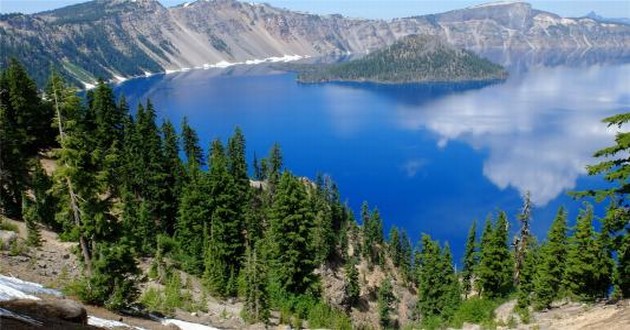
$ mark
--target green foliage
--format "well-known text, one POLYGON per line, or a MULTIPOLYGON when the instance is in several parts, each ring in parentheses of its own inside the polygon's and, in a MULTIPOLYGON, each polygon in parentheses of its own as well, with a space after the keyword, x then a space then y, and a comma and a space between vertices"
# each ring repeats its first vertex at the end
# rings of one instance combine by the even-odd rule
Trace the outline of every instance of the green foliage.
POLYGON ((493 300, 485 298, 473 297, 462 302, 454 314, 450 325, 456 328, 461 328, 464 323, 469 323, 478 324, 485 328, 492 328, 494 321, 494 310, 500 305, 500 301, 493 300))
POLYGON ((353 329, 351 321, 349 317, 341 311, 334 308, 320 301, 311 308, 308 314, 308 322, 309 328, 323 328, 344 330, 344 329, 348 330, 353 329))
POLYGON ((452 264, 452 256, 448 245, 441 249, 438 242, 432 240, 429 235, 423 234, 421 238, 421 250, 417 261, 419 269, 417 314, 421 316, 423 324, 428 327, 431 324, 424 322, 434 322, 436 317, 440 319, 444 322, 448 322, 461 301, 459 283, 452 264))
POLYGON ((381 249, 384 241, 383 236, 383 224, 378 209, 370 211, 367 202, 363 202, 361 210, 361 217, 363 225, 363 255, 367 258, 370 265, 380 265, 382 261, 381 249))
POLYGON ((377 294, 377 307, 379 320, 379 324, 384 328, 389 328, 391 320, 390 317, 390 313, 393 309, 393 304, 396 302, 396 298, 393 293, 391 279, 386 277, 380 284, 377 294))
POLYGON ((308 248, 307 240, 314 216, 308 202, 305 184, 288 172, 284 172, 277 187, 277 192, 269 213, 269 219, 270 223, 267 236, 268 254, 271 280, 275 282, 285 291, 291 293, 307 292, 316 281, 312 272, 316 266, 313 260, 313 254, 308 248))
POLYGON ((189 167, 200 167, 205 164, 204 159, 203 152, 199 144, 199 139, 197 134, 195 130, 188 125, 187 117, 184 117, 182 124, 182 135, 183 149, 186 156, 189 167))
POLYGON ((578 298, 584 300, 593 300, 598 297, 599 292, 596 286, 598 267, 598 250, 592 225, 593 217, 593 211, 592 206, 586 205, 585 209, 581 210, 577 220, 575 231, 568 241, 566 265, 564 275, 564 283, 569 293, 578 298))
POLYGON ((532 294, 535 288, 535 284, 534 280, 536 275, 536 270, 540 262, 540 253, 538 245, 537 245, 534 237, 529 236, 523 252, 524 253, 523 260, 521 264, 519 281, 517 287, 517 309, 523 317, 529 315, 529 307, 532 301, 532 294))
MULTIPOLYGON (((586 166, 590 175, 596 175, 603 174, 606 180, 616 184, 613 188, 594 190, 583 192, 579 195, 593 195, 600 200, 605 198, 614 197, 619 199, 620 203, 630 191, 630 184, 628 181, 630 174, 630 161, 625 155, 630 148, 630 132, 619 131, 616 135, 615 140, 616 144, 612 146, 604 148, 595 152, 594 157, 603 158, 604 160, 595 165, 586 166)), ((630 113, 622 113, 604 119, 603 122, 610 127, 615 126, 620 129, 630 122, 630 113)))
POLYGON ((356 262, 354 258, 350 258, 346 263, 345 268, 345 283, 344 292, 346 298, 344 302, 348 307, 353 307, 358 301, 360 294, 360 287, 359 283, 358 278, 359 273, 356 266, 356 262))
POLYGON ((504 79, 507 75, 506 71, 500 66, 478 56, 471 52, 454 48, 436 37, 416 35, 412 35, 403 38, 391 45, 369 54, 362 58, 344 63, 325 66, 311 66, 299 73, 298 80, 302 82, 345 81, 368 81, 393 83, 437 81, 466 81, 504 79))
POLYGON ((80 280, 68 286, 68 289, 70 293, 78 296, 83 302, 100 306, 105 306, 110 309, 117 310, 125 307, 136 299, 138 292, 137 285, 140 279, 139 275, 140 273, 135 259, 135 255, 129 252, 129 246, 124 242, 119 242, 116 244, 109 244, 103 243, 97 247, 97 252, 93 261, 92 270, 88 277, 84 277, 80 280))
POLYGON ((12 231, 18 233, 19 233, 19 227, 15 224, 9 222, 5 219, 2 217, 0 217, 0 230, 7 231, 12 231))
POLYGON ((470 292, 472 288, 472 282, 474 275, 474 270, 477 265, 478 261, 477 249, 476 236, 476 221, 473 221, 468 234, 466 242, 464 255, 463 259, 462 280, 462 290, 466 298, 470 292))
POLYGON ((169 272, 163 288, 151 287, 146 290, 140 298, 139 301, 150 311, 155 312, 159 312, 166 315, 174 315, 176 309, 183 309, 189 311, 194 311, 204 308, 203 298, 202 300, 196 304, 193 302, 192 295, 189 288, 182 283, 181 277, 178 271, 172 271, 174 272, 169 272))
POLYGON ((506 297, 512 290, 513 270, 514 264, 508 246, 508 228, 507 215, 503 212, 499 212, 498 218, 494 227, 491 226, 490 218, 488 219, 482 236, 479 257, 479 263, 476 271, 478 289, 482 297, 492 298, 501 297, 506 297))
POLYGON ((37 209, 34 203, 29 198, 25 196, 23 200, 24 205, 22 209, 23 213, 23 218, 26 224, 27 233, 27 237, 26 241, 27 245, 34 247, 40 247, 42 242, 41 232, 39 227, 37 223, 38 220, 37 209))
POLYGON ((547 238, 540 249, 540 255, 533 281, 534 287, 534 308, 540 310, 549 307, 553 300, 561 297, 567 250, 566 243, 567 245, 567 223, 566 219, 567 215, 565 209, 560 207, 548 233, 547 238))
POLYGON ((209 222, 210 216, 210 189, 208 179, 206 174, 196 169, 194 169, 188 183, 184 186, 181 198, 176 227, 175 237, 178 242, 185 242, 185 244, 181 244, 181 250, 179 258, 181 260, 183 269, 194 274, 200 274, 203 270, 203 260, 199 257, 204 255, 204 243, 207 239, 206 232, 210 226, 209 222))
POLYGON ((270 315, 269 306, 269 298, 267 292, 267 270, 257 250, 248 249, 246 253, 246 258, 241 278, 243 296, 245 297, 245 302, 241 314, 244 320, 250 323, 262 322, 267 323, 270 315))
POLYGON ((29 159, 37 154, 39 150, 52 146, 54 142, 54 132, 50 125, 52 121, 52 109, 48 103, 42 101, 34 82, 28 75, 25 67, 14 58, 9 61, 7 68, 0 71, 0 125, 0 173, 0 213, 13 218, 20 218, 22 214, 22 195, 29 185, 29 159))

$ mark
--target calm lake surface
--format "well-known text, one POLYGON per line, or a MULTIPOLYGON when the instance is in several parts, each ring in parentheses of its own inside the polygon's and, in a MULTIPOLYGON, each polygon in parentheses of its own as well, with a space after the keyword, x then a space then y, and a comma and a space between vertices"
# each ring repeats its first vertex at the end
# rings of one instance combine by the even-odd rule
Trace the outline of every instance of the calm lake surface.
POLYGON ((468 228, 474 219, 483 222, 488 214, 503 208, 511 217, 511 230, 517 229, 515 217, 521 207, 521 195, 529 190, 536 207, 533 213, 532 229, 541 239, 560 205, 567 206, 572 223, 581 204, 567 196, 566 191, 602 186, 603 180, 586 176, 584 166, 595 162, 591 155, 595 150, 613 143, 614 129, 609 129, 599 121, 606 116, 630 110, 630 64, 570 66, 551 67, 537 66, 515 70, 506 82, 491 85, 475 84, 376 85, 346 84, 301 85, 295 82, 295 74, 273 72, 262 67, 239 67, 222 70, 203 70, 131 80, 116 87, 116 93, 124 93, 132 106, 150 97, 160 118, 168 118, 178 126, 185 115, 197 131, 206 149, 214 138, 226 140, 239 125, 246 135, 249 159, 264 157, 274 142, 281 143, 285 165, 297 175, 314 178, 317 173, 329 174, 338 184, 343 197, 357 214, 364 199, 379 209, 384 219, 387 232, 392 224, 405 229, 415 242, 423 231, 442 241, 449 240, 457 261, 461 257, 468 228))

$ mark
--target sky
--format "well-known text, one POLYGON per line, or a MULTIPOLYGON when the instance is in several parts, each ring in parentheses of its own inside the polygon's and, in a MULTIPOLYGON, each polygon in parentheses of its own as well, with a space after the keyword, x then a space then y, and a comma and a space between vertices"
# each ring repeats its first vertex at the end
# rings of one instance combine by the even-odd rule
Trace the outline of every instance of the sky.
MULTIPOLYGON (((387 19, 393 18, 436 13, 462 8, 489 1, 481 0, 475 1, 461 0, 336 0, 258 0, 253 2, 265 2, 277 7, 319 14, 329 14, 336 13, 352 17, 387 19)), ((530 3, 537 9, 548 11, 567 17, 579 17, 593 11, 604 17, 616 18, 621 17, 630 18, 630 0, 609 0, 605 1, 589 0, 531 0, 530 3)), ((0 0, 0 13, 14 12, 33 13, 57 8, 86 1, 87 0, 0 0)), ((158 0, 165 6, 169 7, 186 2, 186 0, 158 0)))

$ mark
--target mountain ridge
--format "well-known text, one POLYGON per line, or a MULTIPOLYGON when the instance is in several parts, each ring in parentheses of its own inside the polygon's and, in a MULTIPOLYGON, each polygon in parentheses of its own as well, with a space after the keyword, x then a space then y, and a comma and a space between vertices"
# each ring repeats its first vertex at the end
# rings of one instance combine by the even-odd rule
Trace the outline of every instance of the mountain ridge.
POLYGON ((347 18, 340 15, 317 15, 281 9, 265 4, 254 4, 230 0, 200 0, 184 5, 166 8, 156 0, 95 0, 93 1, 31 15, 11 14, 0 15, 0 35, 1 63, 11 56, 24 59, 32 64, 29 71, 40 85, 44 83, 52 65, 61 69, 63 74, 75 82, 94 83, 97 78, 111 79, 184 69, 208 67, 220 63, 237 63, 287 55, 312 56, 369 52, 391 44, 402 37, 412 34, 426 34, 439 37, 456 47, 476 51, 487 49, 551 49, 630 48, 630 25, 602 23, 589 18, 563 18, 557 15, 533 9, 531 5, 521 2, 471 7, 438 14, 383 20, 347 18))

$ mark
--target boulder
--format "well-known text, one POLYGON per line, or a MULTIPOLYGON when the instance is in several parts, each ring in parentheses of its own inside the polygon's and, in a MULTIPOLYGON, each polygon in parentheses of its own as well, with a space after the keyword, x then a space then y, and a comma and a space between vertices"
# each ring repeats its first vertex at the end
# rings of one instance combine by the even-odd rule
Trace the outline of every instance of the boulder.
POLYGON ((0 249, 3 250, 9 250, 11 246, 18 238, 18 236, 16 232, 10 231, 0 230, 0 249))
POLYGON ((87 325, 87 311, 80 303, 67 299, 45 299, 41 300, 19 299, 4 301, 0 302, 0 307, 20 315, 25 315, 31 318, 41 321, 45 323, 51 321, 60 320, 83 325, 87 325))

